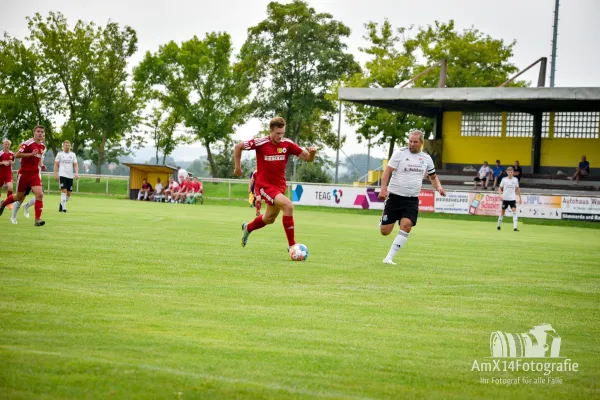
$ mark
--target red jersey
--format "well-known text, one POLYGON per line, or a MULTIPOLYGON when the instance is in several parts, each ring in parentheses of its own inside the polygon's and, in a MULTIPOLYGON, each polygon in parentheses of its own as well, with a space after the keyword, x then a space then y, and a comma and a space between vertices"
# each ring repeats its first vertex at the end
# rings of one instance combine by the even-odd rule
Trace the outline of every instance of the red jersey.
POLYGON ((19 148, 18 153, 31 153, 37 149, 40 157, 35 157, 21 158, 21 166, 18 173, 39 173, 41 165, 41 160, 46 149, 45 145, 42 143, 36 143, 34 139, 29 139, 22 144, 19 148))
POLYGON ((194 193, 197 193, 201 191, 202 189, 202 184, 199 182, 192 182, 191 186, 194 193))
MULTIPOLYGON (((14 163, 15 157, 15 156, 13 152, 9 150, 8 152, 4 152, 3 150, 0 150, 0 162, 7 161, 13 161, 14 163)), ((12 164, 7 166, 0 164, 0 177, 3 177, 8 175, 12 175, 12 164)))
POLYGON ((268 136, 263 138, 253 139, 244 142, 244 146, 246 150, 256 150, 257 170, 261 172, 256 177, 256 183, 257 187, 270 186, 281 188, 285 188, 286 184, 285 175, 286 166, 290 155, 298 156, 303 150, 296 143, 289 139, 285 138, 278 144, 272 143, 271 138, 268 136))

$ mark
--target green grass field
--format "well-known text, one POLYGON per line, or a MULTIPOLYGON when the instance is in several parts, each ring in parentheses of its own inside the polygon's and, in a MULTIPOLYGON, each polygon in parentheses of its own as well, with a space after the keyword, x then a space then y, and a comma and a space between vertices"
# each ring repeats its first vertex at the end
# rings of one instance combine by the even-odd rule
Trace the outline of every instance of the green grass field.
POLYGON ((379 236, 375 213, 335 212, 297 208, 295 220, 297 240, 307 245, 311 255, 306 263, 289 261, 281 222, 251 234, 247 248, 239 247, 240 223, 253 217, 253 210, 239 203, 211 202, 195 206, 126 201, 113 198, 73 197, 67 214, 58 214, 58 196, 46 196, 44 215, 47 225, 37 229, 19 213, 19 225, 10 225, 8 210, 0 218, 3 239, 0 249, 0 397, 15 399, 145 398, 288 399, 315 398, 428 398, 451 399, 484 398, 599 398, 600 332, 600 229, 522 224, 520 233, 507 229, 498 232, 492 219, 467 220, 422 216, 393 267, 381 263, 393 238, 379 236), (561 384, 505 385, 481 382, 481 378, 544 377, 543 372, 471 372, 474 360, 490 362, 490 334, 495 331, 522 333, 543 322, 552 324, 562 339, 560 354, 579 364, 578 372, 552 372, 551 377, 563 379, 561 384))

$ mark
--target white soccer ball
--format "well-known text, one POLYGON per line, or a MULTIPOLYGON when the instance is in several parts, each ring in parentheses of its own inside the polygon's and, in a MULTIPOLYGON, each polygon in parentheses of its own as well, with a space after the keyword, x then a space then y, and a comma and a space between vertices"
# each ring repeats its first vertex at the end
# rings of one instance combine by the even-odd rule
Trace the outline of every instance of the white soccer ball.
POLYGON ((293 245, 289 250, 289 254, 292 261, 305 261, 308 257, 308 250, 306 246, 302 244, 298 244, 293 245))

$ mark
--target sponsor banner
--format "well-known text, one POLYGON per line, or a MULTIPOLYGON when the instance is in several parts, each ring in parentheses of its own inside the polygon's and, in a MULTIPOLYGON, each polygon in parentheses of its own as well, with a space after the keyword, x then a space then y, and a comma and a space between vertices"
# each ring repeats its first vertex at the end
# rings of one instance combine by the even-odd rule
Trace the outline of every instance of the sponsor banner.
POLYGON ((586 197, 574 197, 562 196, 562 211, 566 213, 583 214, 600 214, 600 198, 586 197))
POLYGON ((579 221, 596 222, 600 222, 600 214, 591 214, 563 212, 562 213, 561 218, 564 220, 575 220, 579 221))
POLYGON ((522 196, 523 204, 517 204, 518 215, 521 217, 531 218, 552 219, 561 219, 561 208, 562 196, 527 195, 522 196))
POLYGON ((359 187, 342 187, 331 185, 305 185, 297 184, 292 186, 292 200, 294 204, 303 205, 332 207, 349 208, 376 209, 383 210, 384 201, 378 199, 379 189, 359 187))
POLYGON ((468 212, 472 215, 479 215, 496 216, 500 215, 501 208, 502 202, 502 196, 497 193, 469 193, 469 208, 468 212))
POLYGON ((435 212, 435 206, 436 198, 435 194, 438 193, 431 190, 421 190, 419 196, 419 212, 435 212))
POLYGON ((469 214, 470 193, 466 192, 448 192, 446 197, 441 196, 438 192, 435 192, 435 212, 438 213, 466 214, 469 214))

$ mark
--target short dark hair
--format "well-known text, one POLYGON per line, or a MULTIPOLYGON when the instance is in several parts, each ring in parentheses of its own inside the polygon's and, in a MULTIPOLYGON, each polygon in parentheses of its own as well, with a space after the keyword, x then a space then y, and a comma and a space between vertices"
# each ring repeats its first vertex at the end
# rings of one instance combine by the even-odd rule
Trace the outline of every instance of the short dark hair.
POLYGON ((286 122, 284 118, 282 117, 275 117, 270 120, 269 128, 272 130, 275 128, 285 128, 286 124, 286 122))
POLYGON ((33 132, 34 132, 38 129, 40 129, 45 130, 44 126, 37 124, 39 125, 37 125, 33 128, 33 132))
POLYGON ((500 160, 496 160, 496 163, 501 163, 500 160))

